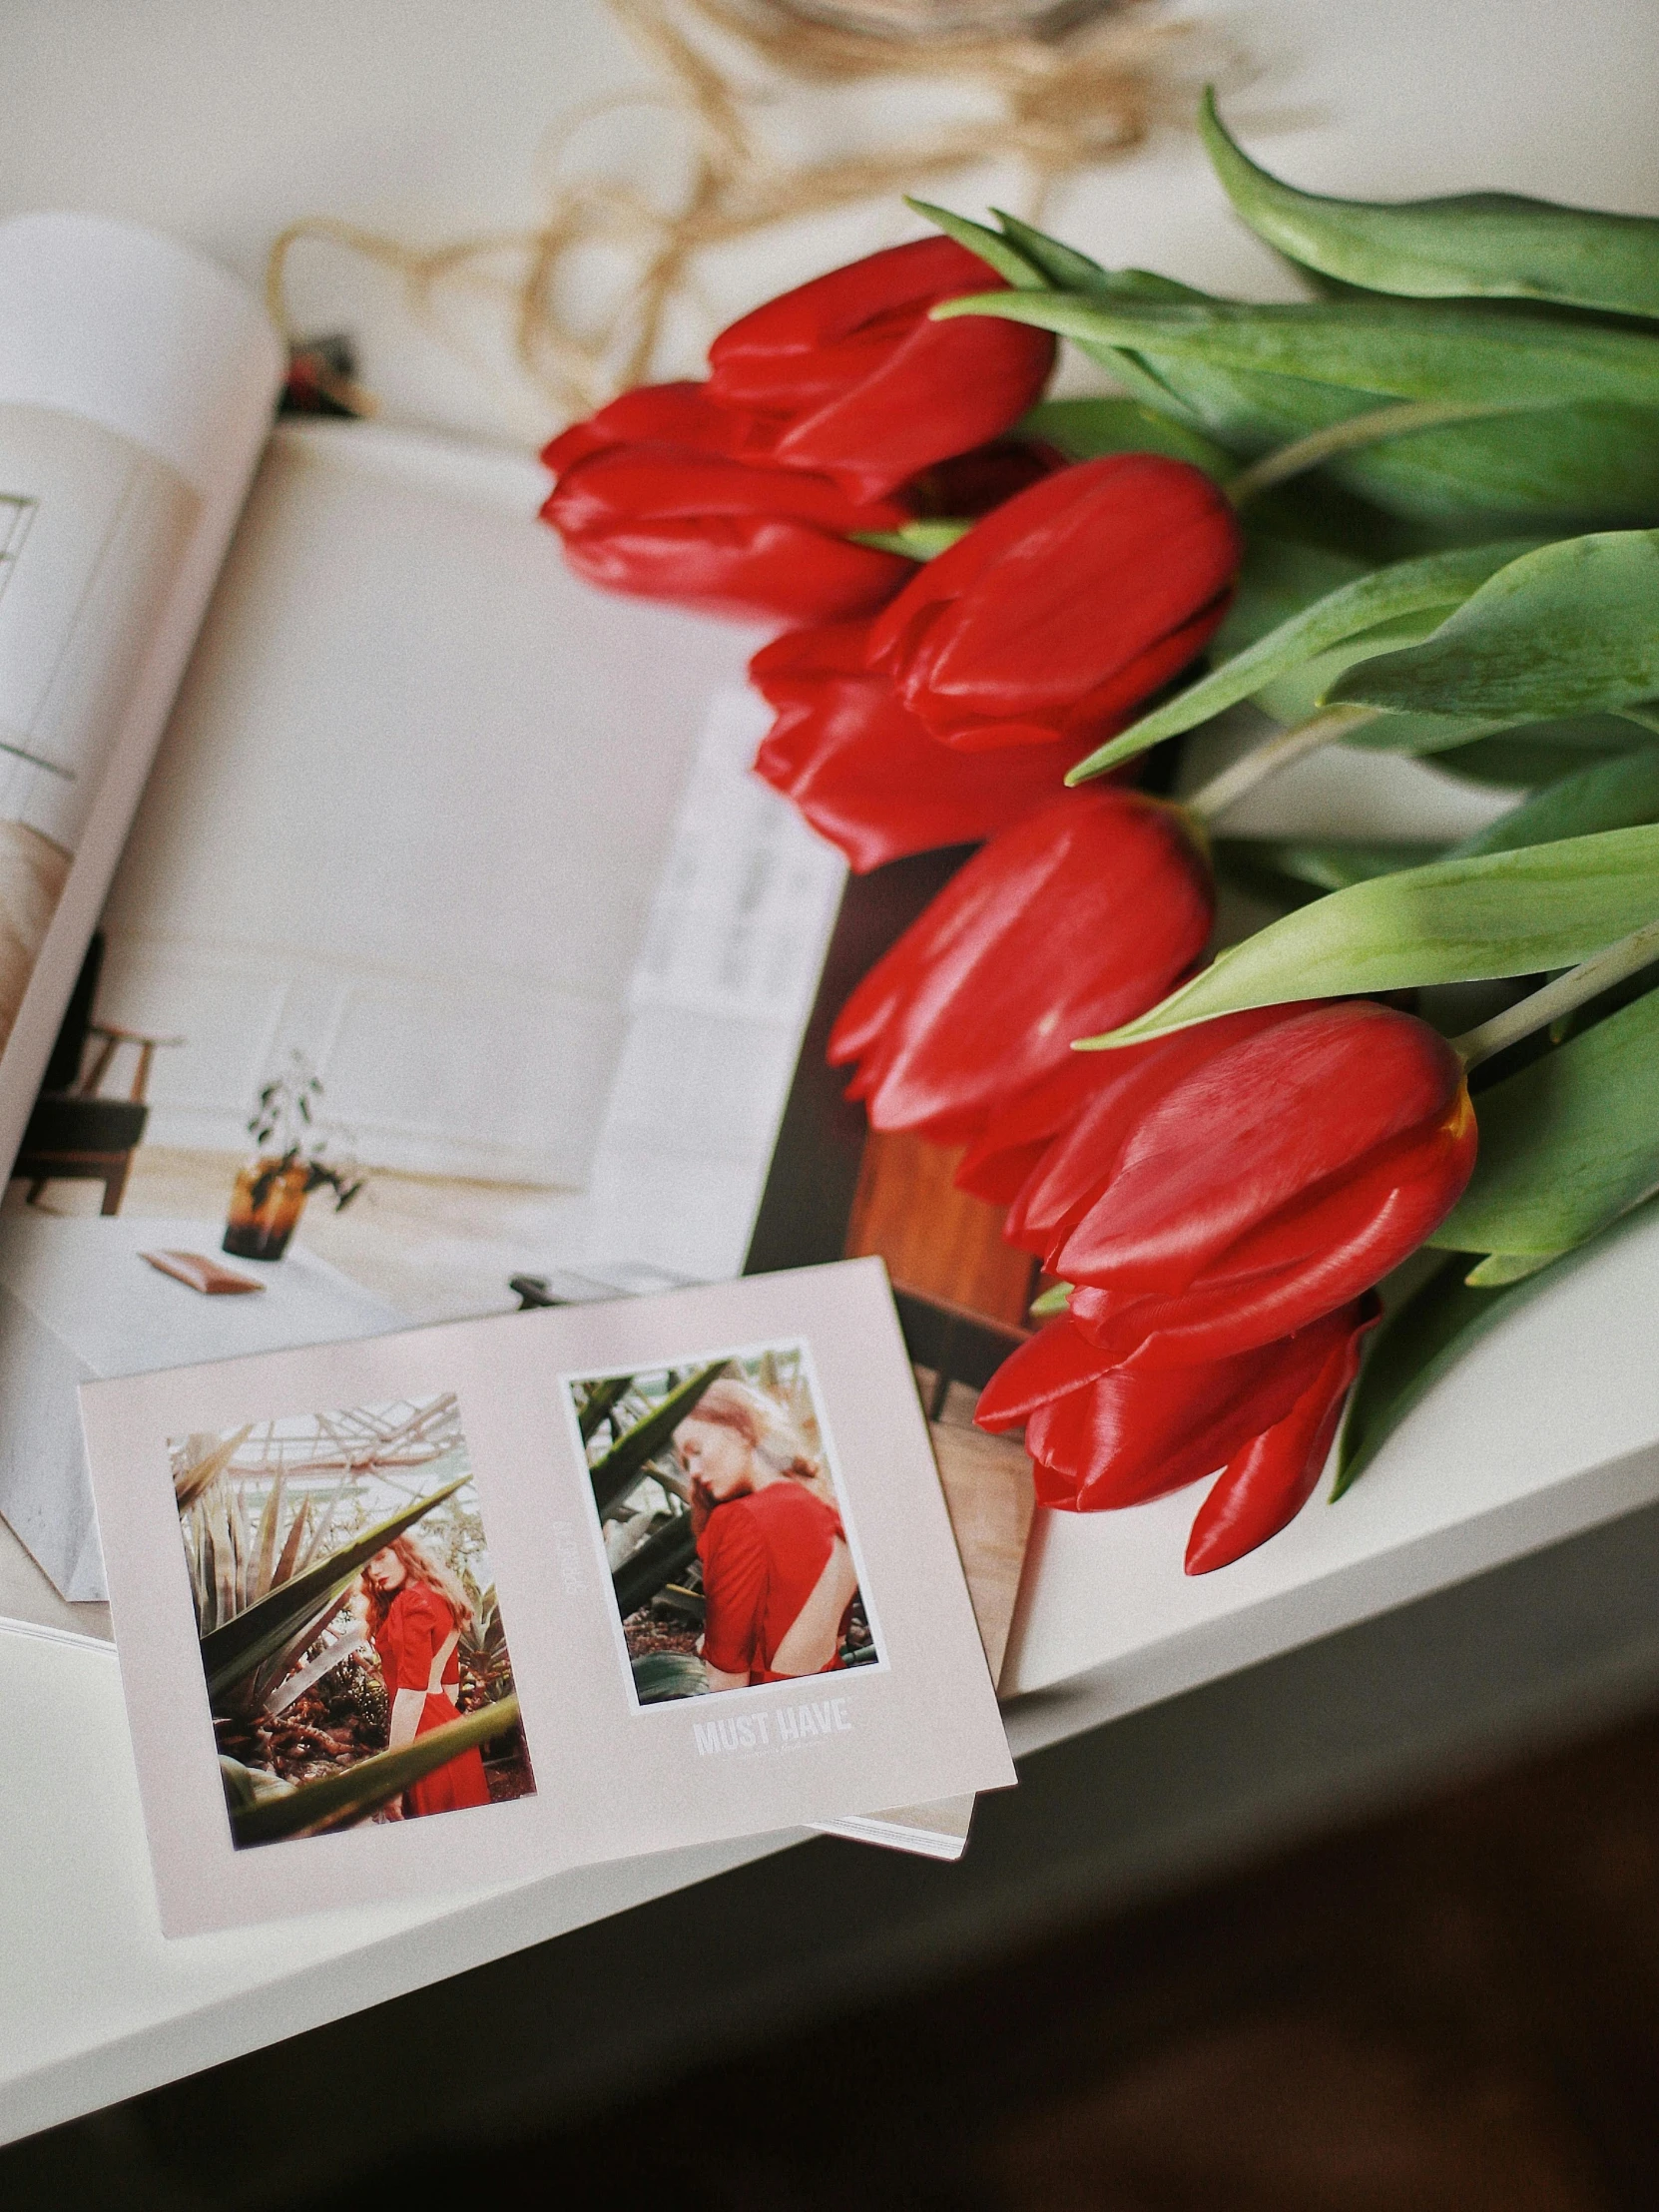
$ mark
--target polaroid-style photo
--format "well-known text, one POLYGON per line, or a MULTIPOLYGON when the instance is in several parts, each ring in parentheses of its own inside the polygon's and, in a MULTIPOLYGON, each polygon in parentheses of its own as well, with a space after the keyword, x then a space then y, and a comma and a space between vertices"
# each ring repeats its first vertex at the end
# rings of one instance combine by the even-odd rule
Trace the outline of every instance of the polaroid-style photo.
POLYGON ((530 1796, 535 1790, 457 1395, 449 1391, 169 1437, 173 1485, 232 1839, 239 1850, 373 1823, 405 1822, 530 1796))
POLYGON ((880 1666, 882 1655, 807 1345, 794 1341, 726 1354, 703 1355, 651 1369, 562 1379, 589 1485, 634 1701, 639 1707, 880 1666))

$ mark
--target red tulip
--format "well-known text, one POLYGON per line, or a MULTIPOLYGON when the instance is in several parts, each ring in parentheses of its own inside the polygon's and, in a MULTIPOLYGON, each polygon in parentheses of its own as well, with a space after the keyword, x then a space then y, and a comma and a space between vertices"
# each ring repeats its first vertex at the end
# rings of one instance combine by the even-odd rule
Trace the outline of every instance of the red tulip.
POLYGON ((850 509, 835 485, 803 472, 755 468, 741 462, 645 447, 600 452, 571 470, 541 510, 564 539, 567 560, 579 573, 605 588, 676 602, 743 619, 831 620, 871 612, 884 602, 911 571, 907 560, 848 541, 851 529, 891 529, 903 515, 850 509))
POLYGON ((552 440, 542 456, 559 478, 540 514, 559 531, 571 566, 603 587, 747 618, 822 621, 874 612, 914 570, 905 559, 850 542, 849 533, 893 530, 908 519, 908 508, 890 501, 860 506, 828 477, 797 469, 752 465, 731 454, 743 433, 743 419, 711 403, 705 385, 685 383, 639 388, 552 440))
POLYGON ((944 1144, 976 1139, 992 1113, 1068 1064, 1072 1040, 1151 1007, 1194 964, 1208 938, 1214 903, 1208 870, 1174 809, 1132 793, 1098 788, 1069 796, 995 835, 957 874, 858 985, 841 1012, 829 1044, 831 1064, 859 1062, 848 1095, 864 1099, 873 1128, 914 1131, 944 1144))
POLYGON ((1460 1060, 1425 1023, 1373 1002, 1321 1004, 1243 1035, 1234 1027, 1206 1054, 1203 1029, 1189 1051, 1149 1058, 1135 1083, 1132 1128, 1108 1139, 1102 1188, 1087 1170, 1079 1188, 1088 1203, 1074 1216, 1054 1178, 1039 1170, 1046 1194, 1021 1201, 1021 1223, 1057 1222, 1048 1265, 1077 1288, 1069 1309, 1075 1325, 1112 1361, 1162 1368, 1214 1361, 1296 1332, 1378 1282, 1426 1238, 1455 1204, 1472 1170, 1477 1136, 1460 1060))
POLYGON ((1299 1511, 1319 1479, 1358 1361, 1360 1341, 1378 1317, 1377 1301, 1357 1300, 1279 1342, 1177 1372, 1110 1367, 1067 1318, 1050 1325, 1006 1361, 981 1395, 975 1420, 991 1431, 1023 1424, 1041 1503, 1069 1510, 1115 1509, 1142 1503, 1223 1469, 1198 1515, 1188 1553, 1188 1572, 1210 1571, 1266 1540, 1299 1511))
POLYGON ((897 700, 887 679, 864 665, 869 624, 845 624, 790 631, 762 650, 750 664, 751 679, 778 716, 753 765, 762 777, 790 799, 815 829, 840 848, 858 873, 899 856, 952 843, 976 841, 1063 798, 1062 776, 1074 757, 1067 748, 978 756, 956 755, 939 746, 897 700))
POLYGON ((1210 478, 1185 463, 1145 454, 1119 454, 1069 466, 1016 494, 913 576, 873 629, 871 663, 890 674, 905 704, 944 742, 968 750, 1068 741, 1079 749, 1109 736, 1124 715, 1181 671, 1208 639, 1225 614, 1243 543, 1232 508, 1210 478))
POLYGON ((948 239, 932 238, 875 254, 783 294, 727 327, 709 348, 711 397, 754 418, 744 450, 786 466, 829 473, 860 501, 878 498, 924 468, 1002 435, 1038 396, 1054 360, 1052 335, 989 316, 930 322, 927 311, 944 298, 1001 287, 984 263, 948 239))

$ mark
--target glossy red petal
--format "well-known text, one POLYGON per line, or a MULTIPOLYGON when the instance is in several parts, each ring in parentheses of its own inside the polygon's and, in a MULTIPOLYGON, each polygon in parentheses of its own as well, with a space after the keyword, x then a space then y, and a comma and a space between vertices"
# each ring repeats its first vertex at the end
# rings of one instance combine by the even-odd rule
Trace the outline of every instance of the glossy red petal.
POLYGON ((931 323, 927 312, 940 300, 969 291, 1000 288, 1001 278, 949 239, 929 239, 867 257, 769 302, 721 332, 710 349, 712 395, 751 417, 745 450, 833 476, 860 498, 877 496, 931 465, 999 437, 1037 397, 1052 365, 1056 344, 1049 334, 990 317, 931 323))
POLYGON ((642 443, 674 446, 690 452, 736 455, 745 440, 746 417, 711 400, 707 383, 683 380, 632 388, 552 440, 541 452, 541 462, 558 476, 594 453, 642 443))
POLYGON ((1317 1008, 1242 1039, 1173 1078, 1162 1098, 1144 1110, 1101 1200, 1076 1224, 1058 1259, 1069 1279, 1110 1285, 1121 1297, 1176 1294, 1197 1281, 1255 1231, 1250 1266, 1271 1265, 1289 1253, 1258 1234, 1277 1218, 1287 1220, 1293 1251, 1307 1249, 1294 1222, 1311 1194, 1334 1178, 1350 1178, 1371 1158, 1412 1132, 1428 1136, 1459 1097, 1462 1067, 1443 1040, 1414 1018, 1364 1000, 1317 1008))
POLYGON ((1224 1468, 1195 1516, 1186 1553, 1185 1572, 1194 1576, 1228 1565, 1268 1541, 1299 1513, 1318 1485, 1360 1363, 1364 1337, 1381 1316, 1380 1304, 1372 1295, 1353 1309, 1350 1330, 1332 1347, 1320 1371, 1287 1415, 1252 1439, 1224 1468))
MULTIPOLYGON (((1073 1053, 1062 1066, 997 1109, 959 1163, 952 1179, 957 1186, 992 1203, 1007 1206, 1015 1201, 1062 1134, 1070 1129, 1113 1071, 1106 1055, 1073 1053)), ((1017 1233, 1011 1214, 1003 1232, 1011 1242, 1028 1244, 1026 1236, 1017 1233)))
MULTIPOLYGON (((1115 1509, 1142 1502, 1200 1478, 1231 1459, 1250 1439, 1288 1414, 1352 1326, 1352 1316, 1334 1315, 1287 1340, 1177 1375, 1146 1374, 1115 1368, 1034 1405, 1026 1420, 1025 1448, 1049 1470, 1050 1502, 1062 1479, 1070 1488, 1064 1501, 1076 1510, 1115 1509)), ((1087 1351, 1074 1346, 1064 1352, 1086 1376, 1087 1351)), ((1004 1402, 1032 1394, 1016 1376, 1004 1402)), ((1058 1346, 1049 1358, 1057 1369, 1063 1353, 1058 1346)))
POLYGON ((914 1131, 947 1143, 971 1142, 996 1110, 1067 1063, 1072 1039, 1115 1025, 1157 1001, 1192 964, 1209 933, 1212 893, 1207 869, 1173 810, 1131 794, 1108 790, 1079 793, 996 835, 958 874, 855 989, 830 1037, 830 1062, 860 1061, 852 1094, 866 1098, 873 1127, 914 1131))
POLYGON ((1189 662, 1222 620, 1243 544, 1235 516, 1215 484, 1199 470, 1158 456, 1129 453, 1078 463, 1015 495, 919 571, 872 632, 871 660, 891 674, 906 704, 944 741, 969 750, 1019 741, 1034 727, 1094 742, 1189 662))
POLYGON ((887 679, 863 665, 867 625, 852 623, 791 632, 764 649, 751 664, 751 678, 778 716, 754 763, 757 773, 791 799, 814 828, 840 847, 854 870, 861 871, 906 854, 953 843, 974 842, 1058 801, 1074 752, 1052 742, 1043 757, 1027 754, 965 760, 940 748, 897 700, 887 679))
MULTIPOLYGON (((1254 1009, 1135 1046, 1079 1056, 1093 1076, 1086 1104, 1013 1197, 1004 1234, 1043 1257, 1057 1256, 1070 1229, 1099 1199, 1108 1186, 1145 1105, 1162 1097, 1174 1082, 1233 1043, 1306 1010, 1301 1004, 1287 1008, 1254 1009)), ((996 1135, 994 1126, 986 1134, 987 1143, 996 1135)))
POLYGON ((995 1433, 1024 1422, 1040 1407, 1079 1389, 1108 1372, 1112 1364, 1085 1341, 1065 1319, 1050 1323, 1008 1357, 981 1392, 975 1414, 976 1424, 995 1433))

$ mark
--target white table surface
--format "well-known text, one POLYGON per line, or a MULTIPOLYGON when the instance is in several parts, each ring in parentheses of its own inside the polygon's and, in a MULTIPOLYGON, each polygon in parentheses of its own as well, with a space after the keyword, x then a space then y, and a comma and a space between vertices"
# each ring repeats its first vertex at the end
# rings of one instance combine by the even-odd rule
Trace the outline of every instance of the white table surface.
MULTIPOLYGON (((259 9, 174 0, 120 12, 96 0, 9 0, 0 212, 50 204, 104 208, 172 227, 257 276, 270 235, 299 213, 324 212, 431 240, 532 218, 537 154, 557 113, 641 80, 597 0, 478 0, 460 16, 442 0, 287 0, 259 9)), ((1408 1422, 1338 1512, 1312 1506, 1286 1538, 1223 1574, 1192 1585, 1178 1573, 1184 1501, 1044 1527, 1022 1602, 1013 1669, 1009 1732, 1022 1753, 1494 1565, 1659 1496, 1659 1227, 1641 1223, 1480 1348, 1408 1422)), ((164 1944, 156 1925, 115 1662, 109 1651, 35 1635, 0 1639, 0 2136, 18 2135, 696 1881, 789 1839, 609 1868, 416 1913, 386 1910, 164 1944)), ((1256 0, 1206 7, 1262 66, 1232 110, 1270 161, 1316 188, 1405 194, 1494 184, 1647 212, 1659 209, 1659 14, 1644 0, 1487 0, 1448 10, 1436 0, 1256 0)), ((1068 189, 1053 212, 1055 226, 1101 254, 1242 291, 1283 291, 1284 276, 1229 217, 1191 142, 1171 136, 1138 160, 1068 189)), ((295 282, 302 322, 358 332, 368 378, 400 416, 521 439, 542 426, 525 390, 489 385, 409 324, 384 281, 317 252, 295 282)), ((822 264, 904 235, 892 213, 871 211, 723 257, 707 287, 722 315, 822 264)), ((1394 787, 1401 820, 1429 826, 1472 803, 1421 771, 1394 787)), ((946 196, 962 206, 1011 195, 1015 180, 979 178, 946 196)), ((1280 794, 1322 820, 1313 785, 1280 794)))

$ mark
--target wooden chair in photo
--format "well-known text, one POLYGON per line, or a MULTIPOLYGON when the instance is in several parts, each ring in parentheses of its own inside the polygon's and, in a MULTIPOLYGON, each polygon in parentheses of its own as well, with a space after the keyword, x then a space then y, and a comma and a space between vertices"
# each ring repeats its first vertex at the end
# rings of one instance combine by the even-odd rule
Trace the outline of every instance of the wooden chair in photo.
POLYGON ((102 1215, 118 1215, 134 1153, 142 1139, 148 1118, 147 1091, 156 1050, 183 1044, 184 1038, 152 1035, 90 1020, 103 944, 93 939, 11 1173, 29 1181, 28 1202, 36 1205, 50 1181, 91 1180, 103 1183, 102 1215), (101 1088, 124 1046, 136 1050, 136 1063, 126 1097, 104 1097, 101 1088))

